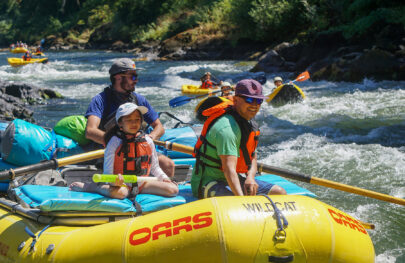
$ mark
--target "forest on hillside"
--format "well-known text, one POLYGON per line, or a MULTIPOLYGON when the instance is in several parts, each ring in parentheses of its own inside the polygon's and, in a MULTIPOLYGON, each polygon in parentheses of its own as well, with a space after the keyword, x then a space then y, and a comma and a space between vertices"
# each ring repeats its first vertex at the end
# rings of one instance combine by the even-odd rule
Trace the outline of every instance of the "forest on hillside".
POLYGON ((66 38, 84 44, 97 29, 105 26, 109 29, 104 37, 134 44, 150 41, 162 41, 190 29, 199 28, 200 34, 213 33, 220 35, 236 44, 241 41, 263 42, 267 44, 280 43, 281 41, 298 42, 311 38, 315 34, 340 32, 348 42, 361 42, 365 41, 377 43, 400 40, 405 27, 405 5, 403 1, 395 0, 388 1, 378 0, 9 0, 0 2, 0 45, 6 46, 18 40, 32 44, 50 35, 66 38))

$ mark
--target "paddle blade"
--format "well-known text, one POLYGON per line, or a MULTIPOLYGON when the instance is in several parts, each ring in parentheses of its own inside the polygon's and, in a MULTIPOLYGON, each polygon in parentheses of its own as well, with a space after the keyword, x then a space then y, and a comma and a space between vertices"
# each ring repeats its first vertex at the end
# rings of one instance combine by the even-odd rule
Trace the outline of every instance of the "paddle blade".
POLYGON ((298 76, 294 81, 304 81, 310 78, 310 75, 308 71, 306 71, 304 72, 299 75, 298 76))
POLYGON ((172 107, 176 107, 186 104, 191 101, 192 98, 191 97, 183 96, 179 96, 181 97, 177 97, 169 101, 169 106, 172 107))

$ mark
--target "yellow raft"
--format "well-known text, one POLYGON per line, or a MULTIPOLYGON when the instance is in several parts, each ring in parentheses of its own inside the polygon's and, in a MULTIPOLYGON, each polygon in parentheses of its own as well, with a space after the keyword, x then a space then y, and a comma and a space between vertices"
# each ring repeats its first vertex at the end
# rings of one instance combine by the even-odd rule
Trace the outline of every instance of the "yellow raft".
POLYGON ((13 49, 10 49, 10 52, 13 53, 25 53, 29 50, 28 49, 21 47, 17 47, 13 49))
POLYGON ((292 103, 299 102, 305 99, 305 95, 303 91, 300 88, 294 84, 283 84, 275 89, 268 97, 266 100, 269 103, 275 105, 283 105, 288 103, 292 103))
POLYGON ((41 59, 32 58, 28 61, 21 58, 7 58, 8 63, 12 66, 15 67, 21 66, 29 64, 38 63, 46 63, 48 62, 48 58, 39 58, 41 59))
POLYGON ((199 87, 201 86, 197 85, 185 84, 187 85, 182 85, 182 94, 191 95, 203 95, 208 94, 211 92, 219 91, 221 89, 215 88, 217 89, 204 89, 199 87))
POLYGON ((46 55, 42 52, 34 52, 36 53, 32 53, 32 55, 39 56, 44 56, 46 55))
MULTIPOLYGON (((230 263, 265 262, 358 262, 374 262, 374 248, 369 235, 360 222, 344 212, 310 197, 291 195, 284 196, 264 196, 220 197, 205 199, 134 218, 129 218, 119 221, 87 226, 57 226, 60 219, 69 222, 68 218, 58 218, 55 212, 37 218, 38 222, 49 218, 53 219, 51 226, 45 229, 45 224, 37 223, 19 214, 18 207, 6 209, 3 204, 0 210, 0 262, 93 262, 98 263, 109 262, 177 262, 226 262, 230 263), (288 222, 278 226, 276 218, 279 213, 275 213, 274 205, 279 210, 288 222), (35 240, 23 230, 28 226, 36 236, 35 240)), ((84 221, 88 224, 96 224, 96 219, 84 221)), ((113 217, 104 216, 107 221, 113 217)))

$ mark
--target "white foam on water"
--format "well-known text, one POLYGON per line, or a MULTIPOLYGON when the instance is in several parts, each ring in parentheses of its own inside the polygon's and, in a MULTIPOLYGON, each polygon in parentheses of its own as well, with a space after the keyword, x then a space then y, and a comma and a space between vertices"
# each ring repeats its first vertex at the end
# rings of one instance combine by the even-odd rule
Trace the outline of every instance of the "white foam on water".
POLYGON ((281 119, 290 121, 296 124, 303 124, 307 122, 327 118, 332 115, 341 115, 355 119, 376 118, 383 118, 386 116, 390 118, 396 115, 405 116, 405 90, 397 90, 393 93, 392 90, 377 89, 377 90, 363 92, 358 90, 352 93, 335 94, 331 94, 327 96, 319 96, 315 93, 313 97, 310 92, 306 93, 307 97, 303 103, 288 104, 281 107, 273 107, 265 103, 262 107, 261 111, 265 114, 271 114, 281 119))
POLYGON ((67 69, 64 61, 57 64, 55 61, 53 66, 51 63, 47 64, 38 63, 26 65, 17 69, 13 71, 0 71, 0 77, 10 80, 21 81, 26 81, 28 80, 32 82, 38 83, 50 81, 66 81, 66 80, 70 81, 74 80, 77 81, 81 81, 84 79, 93 79, 108 78, 108 75, 104 72, 97 69, 91 70, 85 70, 89 68, 81 66, 74 67, 70 67, 70 69, 67 69))
POLYGON ((403 188, 402 178, 405 173, 405 154, 399 151, 395 148, 385 147, 377 144, 363 145, 359 145, 354 143, 348 144, 337 144, 325 137, 322 137, 311 134, 303 134, 294 139, 288 140, 275 145, 264 146, 264 152, 267 152, 266 147, 272 152, 264 160, 265 163, 272 164, 296 170, 298 166, 303 171, 308 171, 311 175, 336 181, 351 185, 363 186, 367 188, 372 187, 386 193, 393 195, 403 188))
POLYGON ((230 63, 217 63, 219 64, 213 63, 194 63, 196 64, 188 65, 174 66, 170 67, 163 72, 166 74, 177 74, 181 73, 188 72, 190 73, 199 71, 204 72, 209 71, 213 73, 212 71, 219 71, 223 73, 236 73, 245 72, 240 68, 235 66, 230 63))
POLYGON ((394 249, 392 250, 388 250, 381 254, 377 255, 376 254, 375 262, 378 263, 400 263, 398 262, 397 262, 396 258, 402 255, 403 255, 404 251, 400 249, 394 249))
POLYGON ((177 92, 181 92, 181 89, 182 85, 188 84, 193 85, 200 85, 201 83, 202 82, 186 78, 181 77, 177 75, 168 75, 164 77, 164 81, 162 83, 162 87, 174 90, 176 90, 177 92))
POLYGON ((200 66, 198 65, 185 65, 183 66, 174 66, 167 68, 169 69, 164 70, 164 74, 168 74, 170 75, 177 74, 185 72, 194 72, 199 70, 200 68, 200 66))
POLYGON ((68 87, 64 87, 62 88, 56 87, 55 90, 62 94, 65 97, 75 99, 83 99, 88 98, 90 99, 102 91, 107 86, 105 85, 97 85, 93 83, 81 83, 83 84, 72 85, 68 87))

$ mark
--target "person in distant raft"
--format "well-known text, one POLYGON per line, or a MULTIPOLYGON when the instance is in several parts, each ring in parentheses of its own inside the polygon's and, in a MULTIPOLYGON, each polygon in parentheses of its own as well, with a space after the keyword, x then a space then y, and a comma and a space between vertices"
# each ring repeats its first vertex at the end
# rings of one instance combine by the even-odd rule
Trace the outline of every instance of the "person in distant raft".
POLYGON ((235 88, 234 105, 223 108, 214 113, 205 121, 202 132, 194 148, 194 155, 196 158, 196 163, 193 169, 191 181, 192 191, 194 196, 200 198, 205 198, 215 196, 244 195, 269 194, 286 194, 286 192, 282 187, 259 180, 255 179, 257 171, 257 163, 256 148, 258 143, 259 131, 256 124, 253 119, 260 109, 260 107, 266 97, 262 93, 262 87, 260 83, 251 79, 246 79, 238 82, 235 88))
POLYGON ((42 49, 43 51, 42 46, 37 46, 37 49, 36 47, 35 53, 42 53, 42 49))
POLYGON ((148 111, 147 107, 139 106, 133 103, 124 103, 117 109, 115 117, 116 125, 105 133, 105 140, 107 144, 104 156, 104 174, 117 174, 118 176, 114 184, 104 184, 75 182, 70 185, 70 190, 77 191, 95 192, 111 198, 123 199, 127 197, 131 198, 135 197, 137 193, 152 194, 169 197, 176 196, 178 192, 178 186, 169 179, 159 166, 155 146, 152 139, 145 135, 141 128, 143 117, 148 111), (158 181, 147 181, 139 185, 135 184, 124 184, 123 174, 128 175, 147 176, 152 175, 158 178, 158 181))
POLYGON ((22 57, 24 61, 30 61, 32 57, 29 51, 27 51, 22 57))
POLYGON ((210 72, 206 72, 200 79, 202 83, 201 86, 202 89, 214 89, 216 85, 217 86, 221 84, 221 82, 219 83, 213 82, 211 79, 211 74, 210 72))
POLYGON ((283 81, 281 77, 278 76, 274 78, 274 82, 275 88, 279 87, 279 86, 283 85, 283 81))
MULTIPOLYGON (((111 85, 98 94, 92 99, 85 115, 88 120, 86 128, 86 138, 102 145, 106 144, 104 137, 105 131, 115 125, 115 113, 119 106, 127 102, 132 102, 140 106, 145 106, 148 110, 144 117, 145 122, 149 124, 153 129, 151 133, 146 135, 153 139, 158 139, 163 135, 165 131, 157 113, 143 96, 135 92, 135 86, 139 80, 135 63, 130 58, 121 58, 114 61, 109 70, 111 85)), ((165 155, 158 155, 159 163, 162 168, 169 177, 174 177, 174 162, 165 155)))

